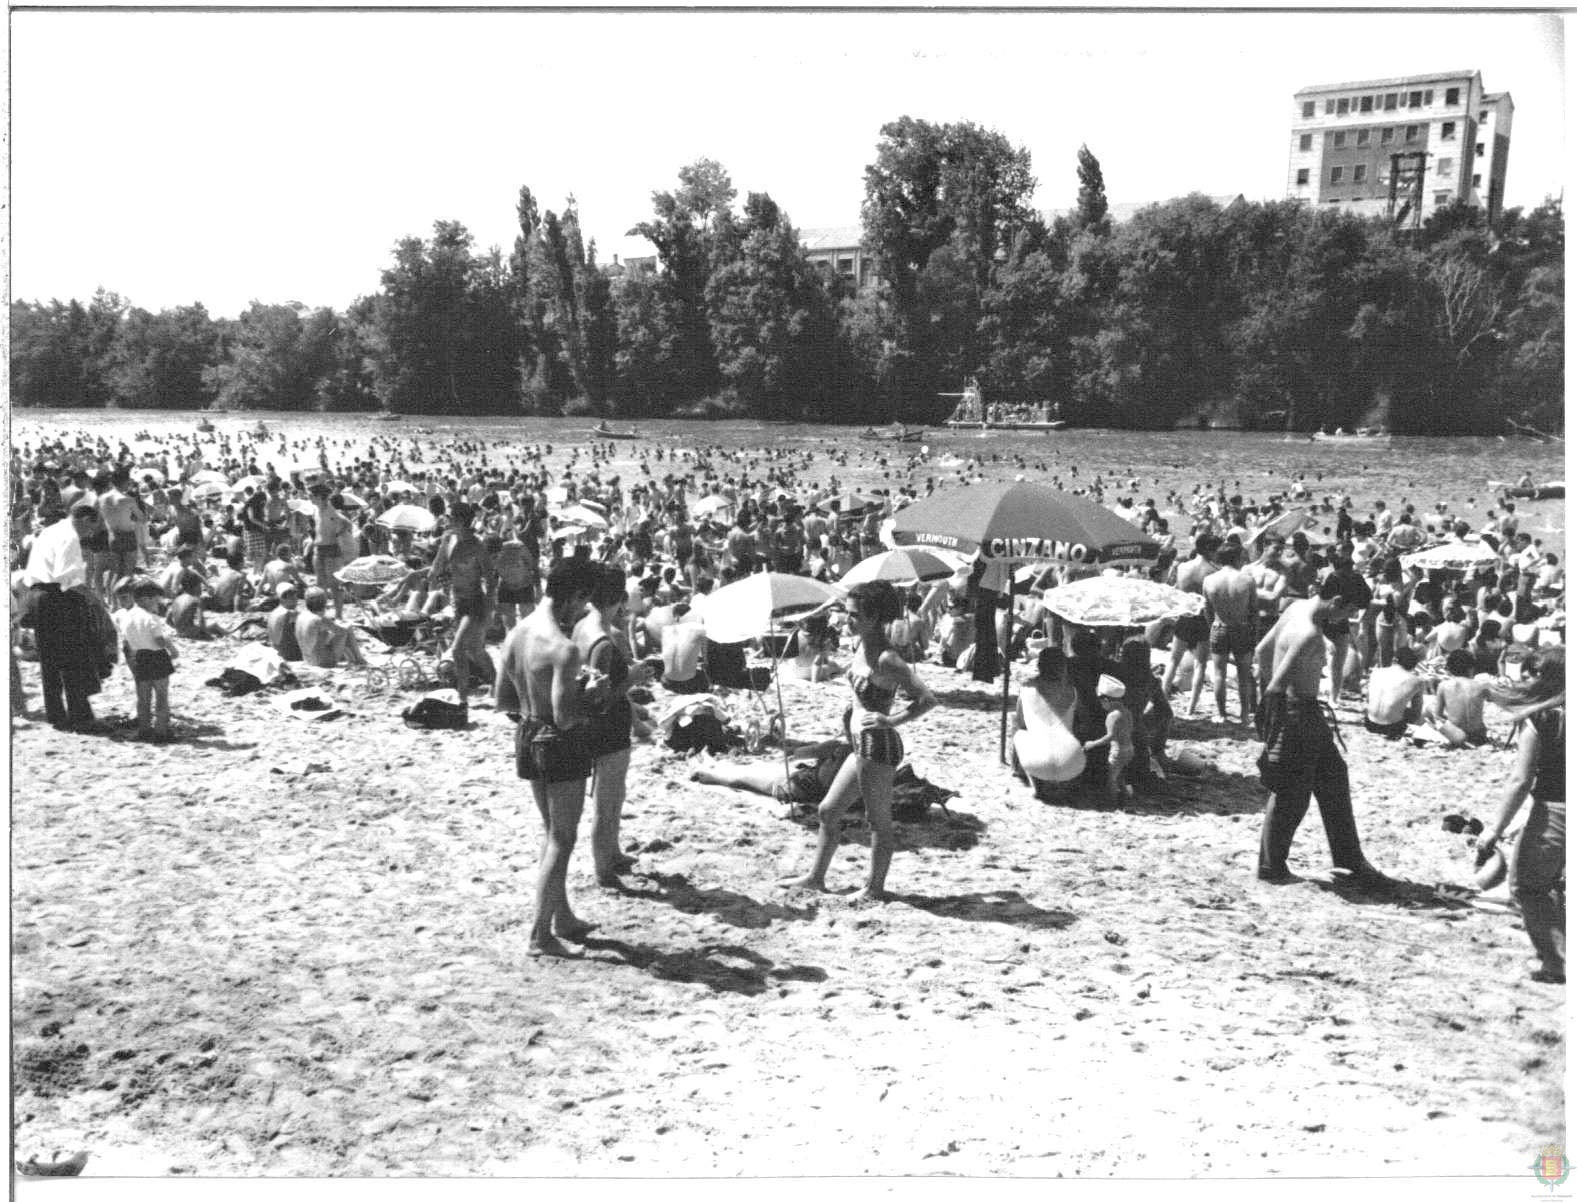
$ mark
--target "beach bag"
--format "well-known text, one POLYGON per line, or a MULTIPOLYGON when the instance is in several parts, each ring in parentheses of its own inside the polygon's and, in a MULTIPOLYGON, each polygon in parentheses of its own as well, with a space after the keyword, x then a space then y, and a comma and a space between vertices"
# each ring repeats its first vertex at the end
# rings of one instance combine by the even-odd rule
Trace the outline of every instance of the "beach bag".
POLYGON ((406 726, 423 729, 466 729, 470 723, 468 705, 463 702, 452 702, 436 696, 430 695, 422 698, 401 713, 406 726))
POLYGON ((714 754, 726 751, 730 746, 730 738, 727 728, 719 717, 709 709, 698 709, 678 718, 673 724, 665 744, 671 750, 682 753, 688 753, 704 749, 714 754))

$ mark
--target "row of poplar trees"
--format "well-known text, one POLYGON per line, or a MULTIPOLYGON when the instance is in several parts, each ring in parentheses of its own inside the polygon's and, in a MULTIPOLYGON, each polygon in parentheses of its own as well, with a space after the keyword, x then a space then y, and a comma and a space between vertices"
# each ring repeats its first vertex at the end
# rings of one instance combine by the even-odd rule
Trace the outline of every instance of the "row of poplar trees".
POLYGON ((764 192, 740 198, 723 165, 705 159, 679 170, 677 187, 654 194, 652 215, 632 228, 656 249, 656 266, 603 264, 581 230, 573 197, 556 213, 521 188, 513 248, 479 250, 464 225, 447 220, 396 245, 378 291, 340 311, 256 302, 236 319, 213 319, 199 304, 151 314, 103 290, 87 302, 12 303, 12 403, 20 405, 297 410, 383 409, 399 413, 749 416, 783 420, 926 423, 945 417, 966 376, 978 376, 989 400, 1034 405, 1056 401, 1072 423, 1152 429, 1199 423, 1297 430, 1366 424, 1419 433, 1502 431, 1507 418, 1549 430, 1561 426, 1564 362, 1564 220, 1558 200, 1486 224, 1476 209, 1446 208, 1417 231, 1293 201, 1220 203, 1196 194, 1147 207, 1122 223, 1112 222, 1099 163, 1086 147, 1078 153, 1076 205, 1052 219, 1030 207, 1036 187, 1028 152, 987 128, 903 118, 884 126, 864 180, 863 243, 879 270, 876 283, 858 289, 809 261, 788 215, 764 192))

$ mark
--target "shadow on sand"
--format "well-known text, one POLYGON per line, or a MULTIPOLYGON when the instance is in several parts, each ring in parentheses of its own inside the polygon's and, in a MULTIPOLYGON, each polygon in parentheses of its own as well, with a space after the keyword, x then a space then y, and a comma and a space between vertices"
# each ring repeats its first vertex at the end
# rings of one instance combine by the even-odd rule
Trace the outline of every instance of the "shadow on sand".
POLYGON ((912 894, 893 894, 892 901, 908 905, 936 916, 974 922, 993 922, 1035 929, 1063 929, 1076 921, 1076 916, 1069 911, 1045 909, 1027 901, 1022 894, 1012 890, 1000 890, 984 893, 970 893, 940 897, 929 897, 912 894))
POLYGON ((815 908, 801 908, 774 902, 761 902, 744 894, 721 888, 697 888, 683 874, 637 870, 633 875, 636 880, 653 887, 644 888, 629 884, 620 885, 621 891, 630 896, 665 903, 682 913, 691 914, 711 913, 726 924, 746 929, 758 930, 770 927, 774 920, 810 921, 815 917, 815 908))
POLYGON ((608 959, 637 968, 663 980, 703 984, 714 992, 757 996, 775 982, 792 981, 820 982, 828 979, 825 970, 803 964, 778 969, 770 959, 751 949, 736 945, 705 945, 689 951, 663 952, 648 946, 617 939, 589 937, 583 942, 589 959, 608 959))

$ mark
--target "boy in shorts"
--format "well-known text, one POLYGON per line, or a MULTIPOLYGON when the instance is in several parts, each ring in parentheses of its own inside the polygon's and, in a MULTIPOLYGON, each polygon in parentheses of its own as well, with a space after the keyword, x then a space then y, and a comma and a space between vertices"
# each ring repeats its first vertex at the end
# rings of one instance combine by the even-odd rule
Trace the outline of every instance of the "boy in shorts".
POLYGON ((156 581, 145 579, 136 582, 131 588, 132 608, 118 610, 113 616, 126 649, 136 689, 138 739, 150 742, 167 742, 171 740, 168 694, 168 682, 179 654, 175 644, 174 633, 157 611, 164 595, 156 581))

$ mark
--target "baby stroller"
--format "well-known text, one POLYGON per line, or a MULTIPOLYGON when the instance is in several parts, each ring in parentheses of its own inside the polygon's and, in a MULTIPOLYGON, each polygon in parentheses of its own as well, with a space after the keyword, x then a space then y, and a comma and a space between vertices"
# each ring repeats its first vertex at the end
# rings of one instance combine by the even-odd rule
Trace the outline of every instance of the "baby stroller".
MULTIPOLYGON (((424 688, 435 683, 439 687, 452 686, 456 678, 452 660, 445 655, 452 631, 452 623, 430 615, 403 612, 386 616, 373 623, 359 623, 357 628, 370 635, 392 651, 405 650, 409 653, 390 659, 381 688, 386 687, 391 679, 406 689, 424 688), (415 652, 425 652, 435 657, 431 678, 415 652)), ((368 692, 374 691, 374 682, 369 681, 368 692)))

